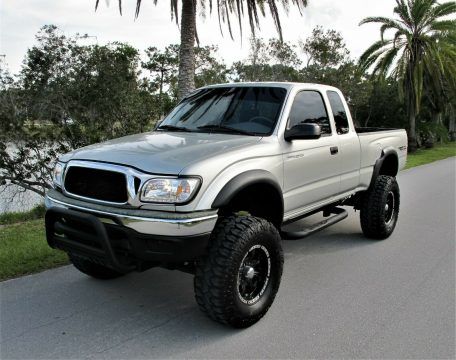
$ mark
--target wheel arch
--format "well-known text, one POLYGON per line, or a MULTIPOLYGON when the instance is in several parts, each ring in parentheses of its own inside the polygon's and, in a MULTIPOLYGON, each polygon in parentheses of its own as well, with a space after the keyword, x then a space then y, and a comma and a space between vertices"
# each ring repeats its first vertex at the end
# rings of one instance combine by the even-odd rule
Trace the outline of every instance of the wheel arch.
POLYGON ((227 182, 215 198, 212 204, 212 208, 221 210, 221 212, 238 211, 244 210, 249 211, 252 215, 264 218, 273 223, 278 229, 281 226, 284 212, 284 204, 282 190, 274 175, 267 171, 263 170, 252 170, 241 173, 227 182))
POLYGON ((395 177, 398 173, 399 169, 399 160, 398 155, 395 149, 391 148, 387 148, 382 150, 381 156, 376 160, 370 185, 371 188, 379 175, 386 175, 395 177))

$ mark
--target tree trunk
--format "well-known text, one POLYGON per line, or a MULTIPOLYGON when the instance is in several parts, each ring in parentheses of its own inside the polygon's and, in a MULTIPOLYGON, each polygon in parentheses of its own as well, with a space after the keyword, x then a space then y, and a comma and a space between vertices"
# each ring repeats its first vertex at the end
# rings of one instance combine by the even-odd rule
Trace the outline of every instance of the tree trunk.
POLYGON ((162 68, 160 78, 159 92, 160 110, 160 118, 161 120, 164 115, 164 111, 163 96, 163 91, 164 75, 164 71, 162 68))
POLYGON ((455 119, 456 113, 454 112, 450 112, 449 116, 449 135, 450 141, 456 141, 456 130, 455 119))
POLYGON ((196 31, 196 0, 182 0, 181 23, 181 39, 179 59, 178 91, 178 99, 181 100, 192 91, 195 89, 195 64, 194 47, 196 31))
POLYGON ((435 140, 441 142, 439 143, 443 144, 443 137, 441 136, 441 132, 439 127, 443 127, 442 114, 442 112, 434 112, 432 116, 433 118, 433 120, 436 125, 436 127, 435 140))
POLYGON ((416 120, 415 107, 412 105, 410 109, 409 118, 409 123, 408 144, 408 152, 415 152, 417 149, 416 127, 416 120))

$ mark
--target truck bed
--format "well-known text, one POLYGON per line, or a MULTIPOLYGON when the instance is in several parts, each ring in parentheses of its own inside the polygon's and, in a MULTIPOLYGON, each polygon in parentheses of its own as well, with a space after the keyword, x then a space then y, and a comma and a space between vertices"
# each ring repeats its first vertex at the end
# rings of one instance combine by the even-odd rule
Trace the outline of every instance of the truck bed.
POLYGON ((360 128, 356 128, 360 144, 361 155, 360 174, 360 180, 361 186, 368 187, 370 183, 374 164, 381 157, 383 150, 392 149, 398 154, 399 170, 404 168, 406 162, 407 148, 407 135, 405 129, 390 129, 374 127, 362 127, 360 128))

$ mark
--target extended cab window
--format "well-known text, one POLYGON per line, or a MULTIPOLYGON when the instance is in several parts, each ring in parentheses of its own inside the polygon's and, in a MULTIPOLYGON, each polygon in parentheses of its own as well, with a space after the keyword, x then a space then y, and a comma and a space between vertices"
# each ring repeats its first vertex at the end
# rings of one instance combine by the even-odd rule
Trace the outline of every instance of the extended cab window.
POLYGON ((286 89, 278 87, 243 86, 239 87, 220 87, 204 89, 191 95, 180 103, 167 117, 158 128, 159 130, 233 133, 251 135, 270 135, 273 131, 277 122, 286 94, 286 89))
POLYGON ((334 91, 328 91, 327 94, 333 114, 337 132, 340 135, 345 134, 349 132, 349 125, 347 115, 344 106, 340 97, 338 93, 334 91))
POLYGON ((296 95, 290 112, 288 128, 290 128, 298 124, 305 123, 314 123, 320 125, 322 134, 325 135, 331 134, 330 122, 323 99, 320 93, 316 91, 310 91, 306 90, 300 92, 296 95))

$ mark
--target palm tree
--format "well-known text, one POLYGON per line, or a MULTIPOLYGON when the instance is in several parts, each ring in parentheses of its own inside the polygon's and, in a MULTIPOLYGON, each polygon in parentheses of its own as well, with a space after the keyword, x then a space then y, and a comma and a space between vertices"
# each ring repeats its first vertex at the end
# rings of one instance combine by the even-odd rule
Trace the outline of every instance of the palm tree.
MULTIPOLYGON (((222 31, 222 22, 227 24, 229 34, 233 39, 231 21, 234 15, 237 19, 242 37, 242 18, 247 14, 252 34, 255 35, 255 30, 259 28, 259 21, 260 15, 264 17, 268 8, 282 41, 282 29, 278 10, 280 6, 288 12, 290 5, 296 6, 302 15, 303 8, 307 6, 307 0, 201 0, 181 0, 181 18, 180 23, 181 41, 179 62, 178 95, 180 100, 195 88, 194 74, 195 70, 194 57, 194 44, 198 39, 196 27, 196 17, 197 9, 200 7, 203 13, 208 5, 210 14, 216 5, 220 27, 220 31, 222 31)), ((179 0, 170 0, 171 15, 178 24, 179 12, 179 0)), ((142 0, 136 0, 136 8, 135 17, 139 15, 142 0)), ((122 0, 118 0, 120 14, 122 12, 122 0)), ((95 10, 97 9, 100 1, 96 0, 95 10)), ((155 5, 158 0, 153 0, 155 5)))
POLYGON ((396 6, 394 10, 395 18, 377 17, 368 17, 361 21, 360 25, 368 23, 381 23, 380 29, 381 39, 373 44, 361 55, 359 63, 362 69, 366 71, 373 67, 372 76, 380 78, 388 76, 393 77, 400 85, 400 97, 404 98, 409 119, 409 150, 414 151, 417 145, 416 138, 416 117, 419 112, 424 86, 426 86, 425 77, 435 78, 454 77, 456 73, 456 49, 454 39, 454 30, 456 26, 456 20, 447 17, 456 13, 456 2, 439 3, 435 0, 396 0, 396 6), (388 30, 394 30, 394 36, 389 39, 384 39, 384 33, 388 30))

